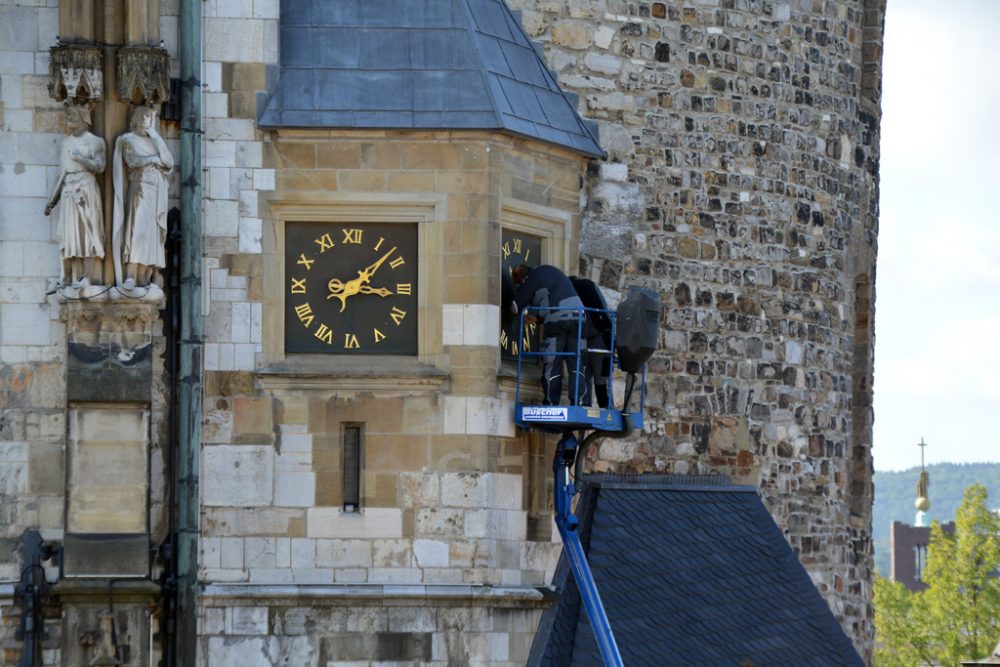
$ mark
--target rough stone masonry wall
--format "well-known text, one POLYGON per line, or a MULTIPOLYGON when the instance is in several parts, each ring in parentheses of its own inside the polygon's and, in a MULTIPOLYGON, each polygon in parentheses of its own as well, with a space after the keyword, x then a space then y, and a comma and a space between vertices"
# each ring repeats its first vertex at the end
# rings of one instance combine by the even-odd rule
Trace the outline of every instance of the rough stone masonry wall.
POLYGON ((862 654, 869 657, 873 633, 871 602, 871 401, 873 285, 877 227, 881 49, 884 0, 706 0, 659 2, 560 0, 512 0, 530 37, 544 43, 547 60, 564 87, 579 94, 582 113, 601 122, 601 141, 609 156, 591 171, 583 216, 581 271, 613 290, 636 283, 659 291, 664 307, 660 348, 651 365, 646 433, 637 439, 604 443, 595 466, 600 469, 731 474, 737 482, 755 484, 812 577, 862 654))

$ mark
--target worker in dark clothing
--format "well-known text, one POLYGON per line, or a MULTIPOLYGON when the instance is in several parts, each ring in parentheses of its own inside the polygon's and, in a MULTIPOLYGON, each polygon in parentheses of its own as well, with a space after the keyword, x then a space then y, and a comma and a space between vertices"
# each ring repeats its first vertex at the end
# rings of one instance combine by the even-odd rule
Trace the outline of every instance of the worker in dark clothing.
MULTIPOLYGON (((546 405, 558 405, 561 396, 562 370, 565 361, 569 377, 569 396, 571 405, 580 405, 580 390, 583 386, 582 378, 583 364, 578 364, 576 356, 583 304, 570 281, 558 268, 548 265, 532 268, 523 264, 513 269, 512 276, 517 288, 511 310, 516 315, 529 306, 541 308, 537 313, 543 323, 542 345, 542 386, 546 405), (562 356, 558 353, 572 353, 562 356)), ((528 313, 526 320, 537 319, 534 314, 528 313)))
POLYGON ((591 405, 591 383, 593 383, 594 392, 599 408, 609 408, 609 381, 611 366, 611 345, 612 323, 607 311, 607 304, 600 289, 592 280, 570 276, 570 280, 582 302, 587 309, 583 335, 586 342, 587 351, 585 377, 585 386, 582 392, 584 405, 591 405))

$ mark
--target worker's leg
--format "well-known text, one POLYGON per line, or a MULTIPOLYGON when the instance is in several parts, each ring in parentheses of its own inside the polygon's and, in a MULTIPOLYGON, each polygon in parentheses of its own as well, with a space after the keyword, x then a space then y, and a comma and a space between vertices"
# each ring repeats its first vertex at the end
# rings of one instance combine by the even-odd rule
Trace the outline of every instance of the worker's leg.
POLYGON ((541 344, 542 360, 542 373, 541 382, 544 399, 544 403, 548 405, 558 405, 561 392, 561 372, 562 362, 560 357, 553 354, 559 351, 560 340, 553 327, 546 326, 541 344))

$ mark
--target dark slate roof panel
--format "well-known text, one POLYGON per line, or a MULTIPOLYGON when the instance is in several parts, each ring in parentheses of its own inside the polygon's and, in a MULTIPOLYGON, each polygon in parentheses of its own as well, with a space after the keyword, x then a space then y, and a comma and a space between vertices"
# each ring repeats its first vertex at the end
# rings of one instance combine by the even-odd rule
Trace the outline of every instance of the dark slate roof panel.
POLYGON ((576 111, 576 98, 565 94, 503 0, 369 0, 282 0, 280 22, 281 61, 277 83, 258 121, 262 127, 320 127, 466 129, 501 130, 557 145, 594 157, 604 154, 597 141, 596 124, 584 121, 576 111))
MULTIPOLYGON (((759 665, 859 665, 863 663, 753 489, 726 485, 696 488, 677 481, 667 485, 621 484, 601 485, 599 476, 578 503, 585 549, 625 664, 698 665, 737 665, 748 659, 759 665)), ((556 583, 562 587, 559 603, 545 613, 532 650, 532 665, 601 665, 600 654, 576 586, 563 561, 556 572, 556 583)))

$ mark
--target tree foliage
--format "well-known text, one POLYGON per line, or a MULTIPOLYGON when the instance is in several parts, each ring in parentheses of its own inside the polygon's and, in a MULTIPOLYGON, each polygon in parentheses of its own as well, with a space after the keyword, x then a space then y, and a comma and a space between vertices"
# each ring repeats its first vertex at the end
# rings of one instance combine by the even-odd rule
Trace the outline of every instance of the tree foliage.
POLYGON ((900 584, 877 576, 874 594, 877 639, 876 664, 880 667, 958 665, 964 660, 978 659, 989 655, 1000 637, 1000 518, 988 509, 986 487, 977 484, 967 488, 956 516, 954 535, 948 535, 934 521, 923 579, 929 588, 913 594, 900 584))

